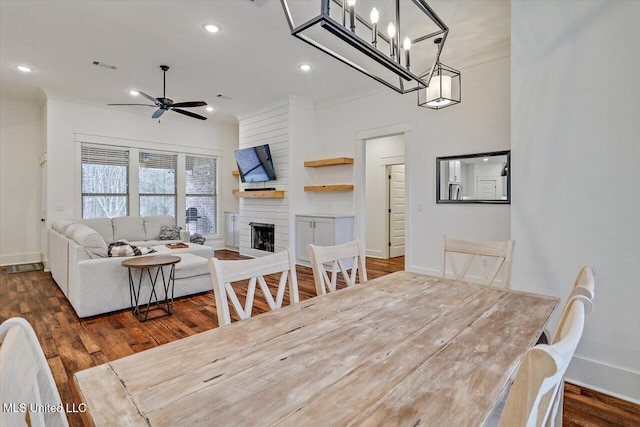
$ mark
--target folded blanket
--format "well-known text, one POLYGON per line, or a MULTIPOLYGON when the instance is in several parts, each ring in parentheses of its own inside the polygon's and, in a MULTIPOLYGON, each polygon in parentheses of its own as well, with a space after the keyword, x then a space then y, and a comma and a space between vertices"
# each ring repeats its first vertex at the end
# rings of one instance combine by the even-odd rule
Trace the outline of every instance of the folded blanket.
POLYGON ((152 247, 139 247, 132 245, 126 240, 120 240, 109 244, 108 250, 108 257, 115 257, 138 256, 148 254, 157 251, 152 247))

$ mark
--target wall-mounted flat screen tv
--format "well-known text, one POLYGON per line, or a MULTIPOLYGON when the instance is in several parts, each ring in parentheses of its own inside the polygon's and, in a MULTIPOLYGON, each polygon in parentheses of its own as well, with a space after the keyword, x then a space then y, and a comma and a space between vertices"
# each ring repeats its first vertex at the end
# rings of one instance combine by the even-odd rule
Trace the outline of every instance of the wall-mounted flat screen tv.
POLYGON ((234 152, 240 176, 243 183, 271 181, 276 179, 275 171, 270 151, 269 144, 237 150, 234 152))

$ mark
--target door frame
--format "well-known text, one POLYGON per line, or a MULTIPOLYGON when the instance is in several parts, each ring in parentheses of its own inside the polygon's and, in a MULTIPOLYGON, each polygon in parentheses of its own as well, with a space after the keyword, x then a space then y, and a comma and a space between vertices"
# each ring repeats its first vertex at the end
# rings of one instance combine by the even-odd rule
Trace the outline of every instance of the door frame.
MULTIPOLYGON (((356 146, 355 163, 354 167, 356 188, 354 192, 355 206, 355 235, 360 241, 362 247, 366 247, 366 144, 366 140, 397 135, 404 134, 405 152, 408 145, 414 143, 413 122, 402 122, 395 124, 356 131, 356 146)), ((409 180, 405 180, 405 230, 410 230, 412 217, 411 212, 407 207, 411 206, 411 197, 410 184, 409 180)), ((405 231, 405 270, 412 260, 410 251, 406 249, 411 247, 411 233, 405 231)), ((411 158, 405 160, 405 175, 409 176, 411 168, 411 158)))

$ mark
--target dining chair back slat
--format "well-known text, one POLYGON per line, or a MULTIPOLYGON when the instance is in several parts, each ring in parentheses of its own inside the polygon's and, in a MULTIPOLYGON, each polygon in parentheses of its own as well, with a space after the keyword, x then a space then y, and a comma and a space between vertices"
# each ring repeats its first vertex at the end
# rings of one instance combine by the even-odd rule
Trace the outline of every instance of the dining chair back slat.
POLYGON ((213 258, 208 261, 212 279, 219 326, 231 324, 231 319, 229 307, 229 301, 241 320, 251 317, 256 287, 259 286, 270 309, 273 310, 282 307, 285 290, 288 281, 290 304, 299 303, 299 297, 295 264, 292 252, 288 249, 278 253, 259 258, 243 260, 220 260, 213 258), (244 306, 240 303, 239 299, 231 283, 248 280, 246 295, 244 306), (279 280, 275 298, 273 296, 264 276, 281 273, 279 280))
POLYGON ((356 280, 359 275, 360 283, 366 282, 367 278, 365 258, 363 254, 358 239, 343 244, 332 246, 318 246, 311 244, 307 245, 307 249, 309 253, 311 260, 317 296, 336 291, 337 287, 338 273, 341 273, 345 282, 348 287, 356 285, 356 280), (351 264, 351 271, 347 270, 344 260, 350 260, 351 264), (330 265, 331 273, 330 277, 324 265, 330 265))
POLYGON ((451 267, 452 271, 456 280, 466 280, 467 275, 473 262, 476 258, 480 258, 481 262, 479 263, 482 281, 481 279, 482 284, 489 285, 493 285, 500 271, 503 270, 502 279, 502 286, 508 289, 509 285, 511 265, 514 240, 493 242, 476 242, 454 239, 444 235, 442 240, 441 263, 441 277, 446 277, 447 262, 451 267), (456 254, 466 255, 462 268, 458 269, 455 257, 456 254), (491 267, 487 267, 487 258, 491 258, 495 261, 491 267))
POLYGON ((583 332, 586 313, 590 310, 591 300, 581 295, 572 297, 568 305, 569 309, 567 315, 566 321, 559 332, 560 339, 553 345, 540 344, 534 347, 527 352, 520 365, 518 372, 509 392, 499 423, 499 427, 538 427, 547 425, 555 417, 554 404, 558 392, 561 388, 564 375, 574 354, 583 332))
POLYGON ((23 318, 9 318, 0 325, 0 401, 5 405, 14 405, 15 410, 1 410, 0 415, 0 425, 4 427, 27 426, 26 418, 28 414, 31 427, 63 427, 69 425, 64 411, 44 410, 48 408, 62 408, 60 396, 45 356, 33 329, 29 323, 23 318), (19 405, 26 405, 25 410, 19 410, 19 405))

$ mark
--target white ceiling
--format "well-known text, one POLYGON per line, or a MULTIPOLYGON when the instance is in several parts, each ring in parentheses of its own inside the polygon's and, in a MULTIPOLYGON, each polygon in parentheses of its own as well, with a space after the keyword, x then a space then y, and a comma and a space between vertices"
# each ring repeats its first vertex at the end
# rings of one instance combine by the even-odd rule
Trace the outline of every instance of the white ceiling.
MULTIPOLYGON (((216 109, 212 114, 196 108, 190 110, 210 117, 210 121, 236 122, 235 116, 282 99, 290 94, 319 102, 363 92, 388 90, 371 79, 291 36, 279 0, 135 1, 62 1, 0 0, 0 87, 3 96, 42 99, 44 93, 38 88, 46 88, 98 103, 143 102, 140 98, 132 98, 127 92, 134 87, 156 97, 162 94, 162 74, 158 65, 165 64, 172 68, 167 75, 167 96, 177 101, 204 100, 216 109), (204 23, 214 23, 222 29, 218 34, 204 32, 204 23), (94 60, 117 66, 115 71, 91 65, 94 60), (33 72, 25 74, 15 68, 19 63, 33 67, 33 72), (313 65, 311 72, 303 73, 297 68, 302 62, 313 65), (218 93, 229 96, 231 100, 217 98, 218 93)), ((510 43, 510 0, 432 0, 428 3, 451 29, 441 60, 454 68, 463 68, 509 55, 510 43)), ((123 107, 138 110, 145 107, 123 107)))

